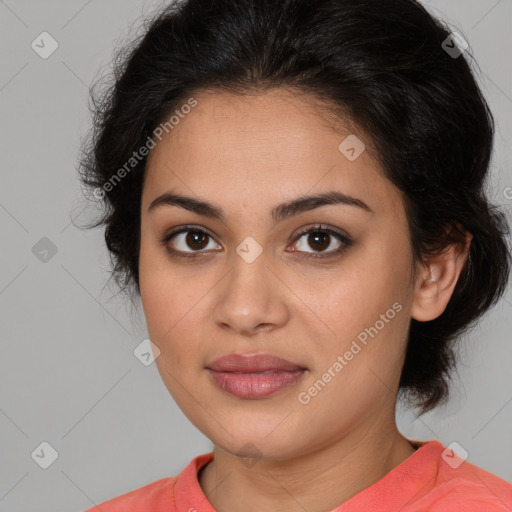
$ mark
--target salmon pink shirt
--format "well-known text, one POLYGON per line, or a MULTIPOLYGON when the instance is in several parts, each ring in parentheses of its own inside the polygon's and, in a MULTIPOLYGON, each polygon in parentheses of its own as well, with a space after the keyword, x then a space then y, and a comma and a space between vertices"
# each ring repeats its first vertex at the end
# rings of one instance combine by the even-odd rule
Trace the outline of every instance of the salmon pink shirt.
MULTIPOLYGON (((437 440, 430 441, 410 441, 419 447, 411 456, 376 482, 358 493, 331 511, 333 512, 512 512, 512 484, 460 458, 451 450, 445 447, 437 440)), ((177 477, 164 478, 102 503, 84 512, 216 512, 203 493, 197 477, 199 471, 214 458, 214 452, 196 456, 177 477)))

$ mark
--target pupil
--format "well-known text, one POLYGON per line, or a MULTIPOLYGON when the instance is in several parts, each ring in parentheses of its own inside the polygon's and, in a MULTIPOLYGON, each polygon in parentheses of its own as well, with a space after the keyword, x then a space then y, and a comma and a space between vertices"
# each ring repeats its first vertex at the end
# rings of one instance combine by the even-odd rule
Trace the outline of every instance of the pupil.
POLYGON ((311 240, 313 240, 315 245, 320 249, 324 249, 330 245, 325 243, 327 238, 328 238, 328 235, 318 232, 314 232, 316 233, 311 233, 309 237, 311 242, 311 240), (320 242, 320 245, 318 242, 319 238, 323 240, 323 243, 320 242))
POLYGON ((207 239, 206 238, 205 234, 197 232, 190 232, 187 236, 187 243, 188 243, 193 246, 194 245, 200 245, 199 249, 200 248, 203 248, 204 244, 204 239, 207 239), (203 239, 203 243, 201 245, 201 239, 203 239), (199 242, 197 241, 198 239, 199 237, 199 242))

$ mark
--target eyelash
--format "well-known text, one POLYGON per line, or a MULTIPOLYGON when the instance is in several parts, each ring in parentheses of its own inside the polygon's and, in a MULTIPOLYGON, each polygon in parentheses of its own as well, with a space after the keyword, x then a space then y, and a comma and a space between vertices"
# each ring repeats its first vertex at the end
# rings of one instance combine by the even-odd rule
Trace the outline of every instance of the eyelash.
MULTIPOLYGON (((295 243, 306 234, 313 233, 321 233, 330 235, 337 239, 341 244, 339 248, 326 253, 308 254, 302 257, 309 259, 323 259, 335 257, 340 254, 353 245, 353 241, 346 235, 342 233, 329 228, 321 224, 307 228, 299 232, 293 243, 295 243)), ((177 235, 183 233, 191 232, 203 234, 211 238, 213 238, 209 233, 202 229, 192 226, 182 226, 182 227, 165 235, 161 241, 171 257, 184 258, 201 258, 203 254, 206 255, 203 251, 197 251, 188 253, 170 248, 168 244, 171 239, 177 235)), ((302 251, 293 251, 299 253, 302 251)))

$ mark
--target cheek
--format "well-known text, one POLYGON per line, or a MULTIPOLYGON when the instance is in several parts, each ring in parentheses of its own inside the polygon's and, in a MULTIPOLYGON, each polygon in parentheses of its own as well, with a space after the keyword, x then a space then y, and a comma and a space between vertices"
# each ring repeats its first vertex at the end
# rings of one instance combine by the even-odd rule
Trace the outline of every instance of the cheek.
POLYGON ((139 270, 141 300, 150 340, 160 349, 160 354, 156 361, 157 365, 163 374, 167 371, 174 375, 201 364, 202 360, 198 360, 198 354, 202 353, 199 344, 203 343, 202 339, 197 336, 198 328, 208 321, 204 308, 205 302, 204 297, 210 287, 198 273, 193 276, 183 272, 171 272, 172 267, 161 254, 152 255, 150 250, 141 250, 139 270))
POLYGON ((145 284, 141 288, 141 298, 149 334, 151 339, 160 349, 165 360, 166 353, 173 352, 174 357, 180 357, 180 353, 189 347, 191 343, 185 343, 184 337, 190 338, 184 331, 193 324, 197 325, 197 321, 194 317, 194 305, 197 301, 194 297, 190 297, 185 293, 181 292, 178 283, 171 281, 164 282, 160 279, 154 279, 146 276, 145 284))
POLYGON ((186 289, 183 284, 183 280, 177 273, 172 271, 172 266, 163 248, 158 246, 144 230, 141 237, 141 247, 139 259, 139 277, 142 306, 148 323, 148 328, 161 336, 163 329, 168 330, 178 321, 180 312, 186 305, 186 289))
POLYGON ((178 321, 185 314, 181 311, 187 306, 182 293, 176 293, 182 288, 178 279, 168 274, 164 265, 162 256, 159 251, 145 245, 143 237, 139 262, 139 275, 141 300, 150 338, 163 352, 167 344, 166 340, 173 335, 176 330, 175 326, 179 325, 178 321))
POLYGON ((304 298, 304 302, 325 324, 329 329, 333 337, 344 339, 356 334, 376 321, 380 314, 384 314, 400 296, 400 284, 398 274, 393 267, 383 260, 383 255, 377 251, 371 252, 364 249, 346 259, 337 268, 327 273, 308 276, 307 272, 303 272, 295 281, 293 288, 297 295, 304 298))
MULTIPOLYGON (((400 254, 395 254, 392 245, 386 245, 384 240, 380 243, 372 243, 371 247, 362 248, 353 258, 347 259, 337 272, 320 281, 307 280, 309 287, 304 287, 298 294, 309 299, 305 301, 328 328, 327 334, 318 338, 324 355, 320 358, 328 367, 335 362, 338 355, 346 356, 347 366, 359 368, 355 380, 365 379, 369 374, 371 378, 370 368, 389 379, 400 365, 405 342, 408 323, 408 280, 404 278, 410 270, 406 249, 400 254)), ((344 370, 344 374, 350 373, 344 370)))

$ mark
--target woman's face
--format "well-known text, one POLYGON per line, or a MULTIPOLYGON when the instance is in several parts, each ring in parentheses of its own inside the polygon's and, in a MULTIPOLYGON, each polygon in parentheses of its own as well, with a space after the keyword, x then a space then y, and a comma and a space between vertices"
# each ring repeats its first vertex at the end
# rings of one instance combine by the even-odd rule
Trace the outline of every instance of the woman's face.
MULTIPOLYGON (((405 213, 399 191, 379 174, 379 166, 352 136, 339 148, 350 132, 332 129, 312 104, 285 90, 274 90, 258 96, 238 96, 204 90, 195 97, 198 103, 149 153, 141 209, 140 292, 150 338, 160 352, 155 362, 163 381, 182 411, 214 444, 234 454, 282 460, 326 446, 348 435, 360 436, 394 419, 394 405, 406 342, 414 290, 410 281, 412 257, 405 213), (270 354, 289 361, 304 371, 243 374, 216 374, 208 368, 217 358, 231 354, 270 354), (154 200, 166 192, 208 203, 223 214, 223 219, 166 202, 147 210, 154 200), (276 208, 279 204, 328 193, 338 193, 358 199, 359 204, 308 202, 304 208, 276 208), (291 383, 266 395, 260 389, 287 381, 291 383), (189 229, 163 242, 166 235, 186 225, 189 229), (351 240, 347 244, 323 229, 329 229, 351 240), (176 257, 170 250, 181 251, 176 257)), ((364 133, 356 136, 364 143, 364 133)))

